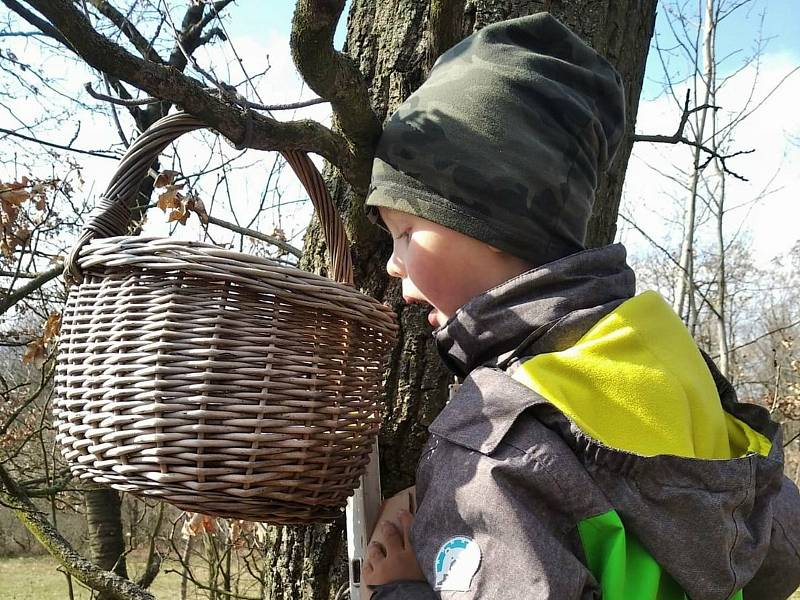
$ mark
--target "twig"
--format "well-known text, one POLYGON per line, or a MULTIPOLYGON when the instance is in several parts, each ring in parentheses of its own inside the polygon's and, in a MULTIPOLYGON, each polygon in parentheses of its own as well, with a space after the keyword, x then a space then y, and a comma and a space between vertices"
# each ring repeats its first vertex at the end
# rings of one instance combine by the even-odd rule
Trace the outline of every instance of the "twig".
MULTIPOLYGON (((322 98, 314 98, 298 102, 283 104, 268 105, 251 102, 243 98, 238 94, 232 95, 230 91, 226 91, 226 97, 241 107, 267 111, 292 110, 328 102, 328 101, 322 98)), ((90 82, 88 82, 83 85, 89 95, 96 99, 108 102, 112 104, 128 107, 132 107, 156 104, 162 102, 159 98, 150 97, 129 100, 118 98, 100 93, 94 90, 90 82)), ((214 90, 214 88, 206 88, 206 90, 214 90)))
MULTIPOLYGON (((116 107, 112 103, 111 108, 112 116, 117 130, 123 144, 126 149, 129 148, 130 144, 123 130, 116 107)), ((110 95, 111 91, 109 82, 109 78, 103 73, 103 79, 106 92, 110 95)))
MULTIPOLYGON (((800 325, 800 319, 785 326, 780 327, 769 331, 743 344, 737 346, 729 350, 729 354, 740 349, 751 345, 759 341, 764 338, 774 334, 791 328, 800 325)), ((711 357, 714 359, 718 358, 718 355, 711 357)))
POLYGON ((328 100, 319 97, 293 103, 269 105, 261 104, 238 98, 236 99, 236 103, 243 107, 267 111, 292 110, 329 102, 328 100))
POLYGON ((289 253, 301 259, 302 255, 302 251, 282 240, 276 237, 272 236, 225 221, 209 215, 208 222, 215 225, 229 229, 237 233, 258 239, 274 245, 289 253))
POLYGON ((94 156, 111 159, 116 161, 120 159, 121 155, 114 155, 96 151, 91 151, 73 148, 72 147, 45 141, 9 130, 4 128, 0 128, 0 133, 4 133, 8 135, 16 137, 42 145, 72 152, 94 156))
MULTIPOLYGON (((776 364, 776 374, 775 379, 773 399, 771 407, 769 412, 771 416, 774 413, 777 407, 778 402, 780 398, 779 393, 779 389, 781 370, 781 364, 776 364)), ((773 355, 777 354, 773 348, 773 355)), ((777 362, 778 361, 774 359, 776 363, 777 362)))
POLYGON ((32 12, 15 0, 3 0, 3 3, 11 10, 15 12, 29 23, 37 28, 47 36, 59 42, 70 50, 75 51, 64 36, 50 23, 32 12))
POLYGON ((0 270, 0 277, 28 278, 29 279, 34 278, 39 275, 35 273, 19 273, 11 271, 4 270, 0 270))
POLYGON ((126 107, 136 107, 144 105, 156 104, 162 102, 158 98, 150 97, 139 99, 125 99, 117 98, 97 92, 92 87, 91 82, 86 82, 84 85, 85 90, 94 98, 114 104, 126 107))
MULTIPOLYGON (((141 59, 97 32, 82 13, 66 0, 27 0, 30 5, 56 27, 88 65, 105 73, 110 77, 125 81, 149 95, 180 106, 231 140, 243 140, 250 130, 248 147, 261 150, 295 150, 317 153, 337 166, 356 192, 365 193, 369 182, 371 158, 363 147, 355 148, 340 132, 335 132, 320 123, 308 120, 281 122, 251 111, 247 116, 231 109, 230 101, 207 92, 197 80, 184 74, 178 70, 141 59)), ((381 128, 375 115, 375 140, 381 128)))
POLYGON ((128 18, 111 5, 106 0, 88 0, 97 10, 117 27, 140 53, 145 59, 163 64, 163 60, 128 18))
POLYGON ((725 161, 736 156, 753 153, 754 149, 736 152, 728 155, 722 155, 698 141, 691 140, 684 136, 684 130, 690 115, 701 110, 711 109, 715 111, 721 107, 709 104, 705 104, 689 109, 690 92, 687 90, 681 117, 677 131, 671 135, 635 134, 633 138, 635 142, 644 142, 674 144, 682 143, 701 150, 709 155, 706 161, 697 168, 702 171, 713 159, 718 159, 724 172, 742 181, 748 181, 748 179, 728 169, 725 161))
MULTIPOLYGON (((624 214, 620 213, 619 217, 628 223, 648 241, 659 250, 676 266, 682 271, 684 275, 688 276, 688 270, 676 260, 669 251, 657 242, 639 226, 624 214)), ((719 318, 719 313, 707 296, 700 288, 696 282, 687 277, 689 283, 714 314, 719 318)))
MULTIPOLYGON (((261 600, 253 596, 245 596, 237 593, 206 585, 197 580, 190 574, 188 574, 187 579, 189 579, 195 586, 205 590, 211 591, 217 594, 224 595, 230 598, 241 600, 261 600)), ((179 575, 183 575, 174 569, 169 569, 164 572, 167 573, 174 573, 179 575)))

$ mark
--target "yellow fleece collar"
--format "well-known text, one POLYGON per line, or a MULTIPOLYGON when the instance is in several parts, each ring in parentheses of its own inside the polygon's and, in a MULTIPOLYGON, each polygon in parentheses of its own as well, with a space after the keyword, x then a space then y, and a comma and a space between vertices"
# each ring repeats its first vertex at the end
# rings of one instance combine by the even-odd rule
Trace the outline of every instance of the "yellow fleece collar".
POLYGON ((696 345, 682 322, 660 295, 651 291, 630 299, 596 323, 574 346, 563 351, 538 355, 526 361, 513 372, 514 378, 542 395, 566 415, 585 433, 606 446, 646 456, 665 454, 704 459, 727 459, 755 452, 766 456, 770 448, 769 440, 723 410, 714 381, 696 345))

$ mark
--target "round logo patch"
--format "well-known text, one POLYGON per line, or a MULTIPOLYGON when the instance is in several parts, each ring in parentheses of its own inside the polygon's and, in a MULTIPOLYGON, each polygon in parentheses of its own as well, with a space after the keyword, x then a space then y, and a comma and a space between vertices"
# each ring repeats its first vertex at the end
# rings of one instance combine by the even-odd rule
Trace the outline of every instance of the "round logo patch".
POLYGON ((464 536, 456 536, 445 542, 436 554, 434 569, 435 580, 434 589, 438 591, 468 591, 473 577, 479 568, 481 560, 481 551, 476 541, 464 536))

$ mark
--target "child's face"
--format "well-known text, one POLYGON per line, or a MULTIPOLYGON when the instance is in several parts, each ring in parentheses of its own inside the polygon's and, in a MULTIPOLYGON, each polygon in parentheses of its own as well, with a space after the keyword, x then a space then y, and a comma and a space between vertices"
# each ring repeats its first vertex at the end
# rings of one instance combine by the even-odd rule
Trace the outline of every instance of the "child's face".
POLYGON ((433 307, 428 316, 429 323, 435 327, 440 327, 463 305, 472 298, 533 267, 527 262, 503 252, 485 243, 456 231, 417 216, 392 209, 380 207, 379 211, 394 240, 393 252, 387 264, 387 271, 390 276, 401 278, 403 298, 408 303, 427 303, 433 307))

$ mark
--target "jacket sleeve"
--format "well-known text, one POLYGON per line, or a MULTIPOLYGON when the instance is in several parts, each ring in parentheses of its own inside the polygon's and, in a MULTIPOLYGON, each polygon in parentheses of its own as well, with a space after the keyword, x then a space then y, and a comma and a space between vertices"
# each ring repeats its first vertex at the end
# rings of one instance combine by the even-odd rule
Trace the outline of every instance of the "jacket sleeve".
POLYGON ((786 600, 800 585, 800 495, 797 488, 788 478, 784 476, 781 490, 773 501, 773 523, 769 549, 763 563, 753 578, 744 588, 744 597, 765 600, 786 600))
POLYGON ((502 443, 489 455, 433 435, 428 452, 422 458, 417 476, 418 510, 411 533, 412 544, 429 585, 401 581, 381 587, 373 598, 380 600, 478 599, 487 600, 506 598, 581 600, 599 597, 596 582, 577 555, 579 542, 574 527, 558 508, 566 499, 556 480, 537 457, 502 443))

